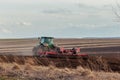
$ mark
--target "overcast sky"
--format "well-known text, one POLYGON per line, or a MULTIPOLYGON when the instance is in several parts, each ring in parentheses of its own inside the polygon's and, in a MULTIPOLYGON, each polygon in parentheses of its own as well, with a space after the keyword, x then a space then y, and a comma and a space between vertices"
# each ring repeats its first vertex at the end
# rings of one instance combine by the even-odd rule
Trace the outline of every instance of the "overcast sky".
POLYGON ((78 38, 85 37, 120 37, 120 24, 119 20, 114 13, 114 11, 116 12, 120 12, 117 10, 120 10, 116 6, 118 2, 117 0, 0 0, 0 38, 22 38, 33 37, 44 36, 63 37, 70 37, 78 38))

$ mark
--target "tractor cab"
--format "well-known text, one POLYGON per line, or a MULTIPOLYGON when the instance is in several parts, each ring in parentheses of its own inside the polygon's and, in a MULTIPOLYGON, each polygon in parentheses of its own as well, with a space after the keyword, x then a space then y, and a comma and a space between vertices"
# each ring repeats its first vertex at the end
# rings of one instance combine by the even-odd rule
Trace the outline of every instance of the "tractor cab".
POLYGON ((51 49, 54 45, 53 40, 55 38, 51 37, 41 37, 40 40, 40 44, 46 46, 50 47, 51 49))

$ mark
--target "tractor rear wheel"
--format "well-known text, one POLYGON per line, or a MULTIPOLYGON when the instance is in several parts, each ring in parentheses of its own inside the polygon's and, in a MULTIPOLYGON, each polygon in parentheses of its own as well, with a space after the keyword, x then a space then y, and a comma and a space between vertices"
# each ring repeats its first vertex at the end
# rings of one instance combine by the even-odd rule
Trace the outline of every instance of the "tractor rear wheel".
POLYGON ((49 51, 50 51, 50 48, 46 46, 42 45, 39 45, 33 48, 33 54, 36 56, 40 56, 44 55, 44 52, 49 51))
POLYGON ((37 46, 33 48, 33 55, 36 56, 42 56, 44 52, 44 50, 41 46, 37 46))

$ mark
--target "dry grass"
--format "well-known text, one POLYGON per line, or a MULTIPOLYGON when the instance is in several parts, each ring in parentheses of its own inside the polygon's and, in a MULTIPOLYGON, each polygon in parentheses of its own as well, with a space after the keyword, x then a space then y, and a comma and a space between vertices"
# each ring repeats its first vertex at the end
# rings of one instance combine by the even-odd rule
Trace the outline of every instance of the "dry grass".
POLYGON ((27 63, 28 64, 25 64, 24 70, 35 70, 31 64, 27 63))
POLYGON ((0 71, 6 70, 5 69, 1 64, 0 69, 0 71))
POLYGON ((21 68, 19 64, 15 63, 14 62, 12 69, 13 70, 21 70, 21 68))
POLYGON ((57 68, 51 65, 47 67, 43 66, 34 66, 30 64, 20 65, 19 65, 15 63, 11 64, 8 64, 0 65, 0 80, 17 80, 15 79, 24 80, 41 80, 39 79, 44 80, 119 80, 120 78, 120 74, 118 73, 103 72, 99 72, 91 71, 92 70, 82 68, 81 66, 77 67, 77 69, 64 68, 64 69, 57 68), (9 65, 9 69, 8 67, 9 65))

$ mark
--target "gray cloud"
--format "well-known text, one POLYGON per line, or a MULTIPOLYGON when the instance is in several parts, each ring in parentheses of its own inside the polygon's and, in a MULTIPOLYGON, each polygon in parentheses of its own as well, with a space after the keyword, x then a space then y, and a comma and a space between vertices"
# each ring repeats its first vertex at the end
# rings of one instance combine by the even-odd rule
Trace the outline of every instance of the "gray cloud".
POLYGON ((72 12, 72 11, 68 9, 57 8, 55 9, 47 9, 42 11, 43 13, 52 14, 71 14, 72 12))
POLYGON ((80 8, 84 8, 91 9, 98 9, 94 6, 88 5, 80 3, 76 3, 78 4, 74 4, 80 8))
POLYGON ((31 26, 32 24, 28 22, 17 22, 16 24, 20 26, 31 26))
POLYGON ((0 32, 8 34, 12 33, 12 31, 8 29, 4 28, 0 28, 0 32))
POLYGON ((109 27, 109 24, 97 24, 99 23, 95 24, 96 23, 92 24, 81 24, 83 23, 79 24, 73 24, 72 23, 68 24, 69 27, 78 28, 84 28, 82 27, 87 28, 92 28, 92 29, 96 28, 100 28, 109 27))

